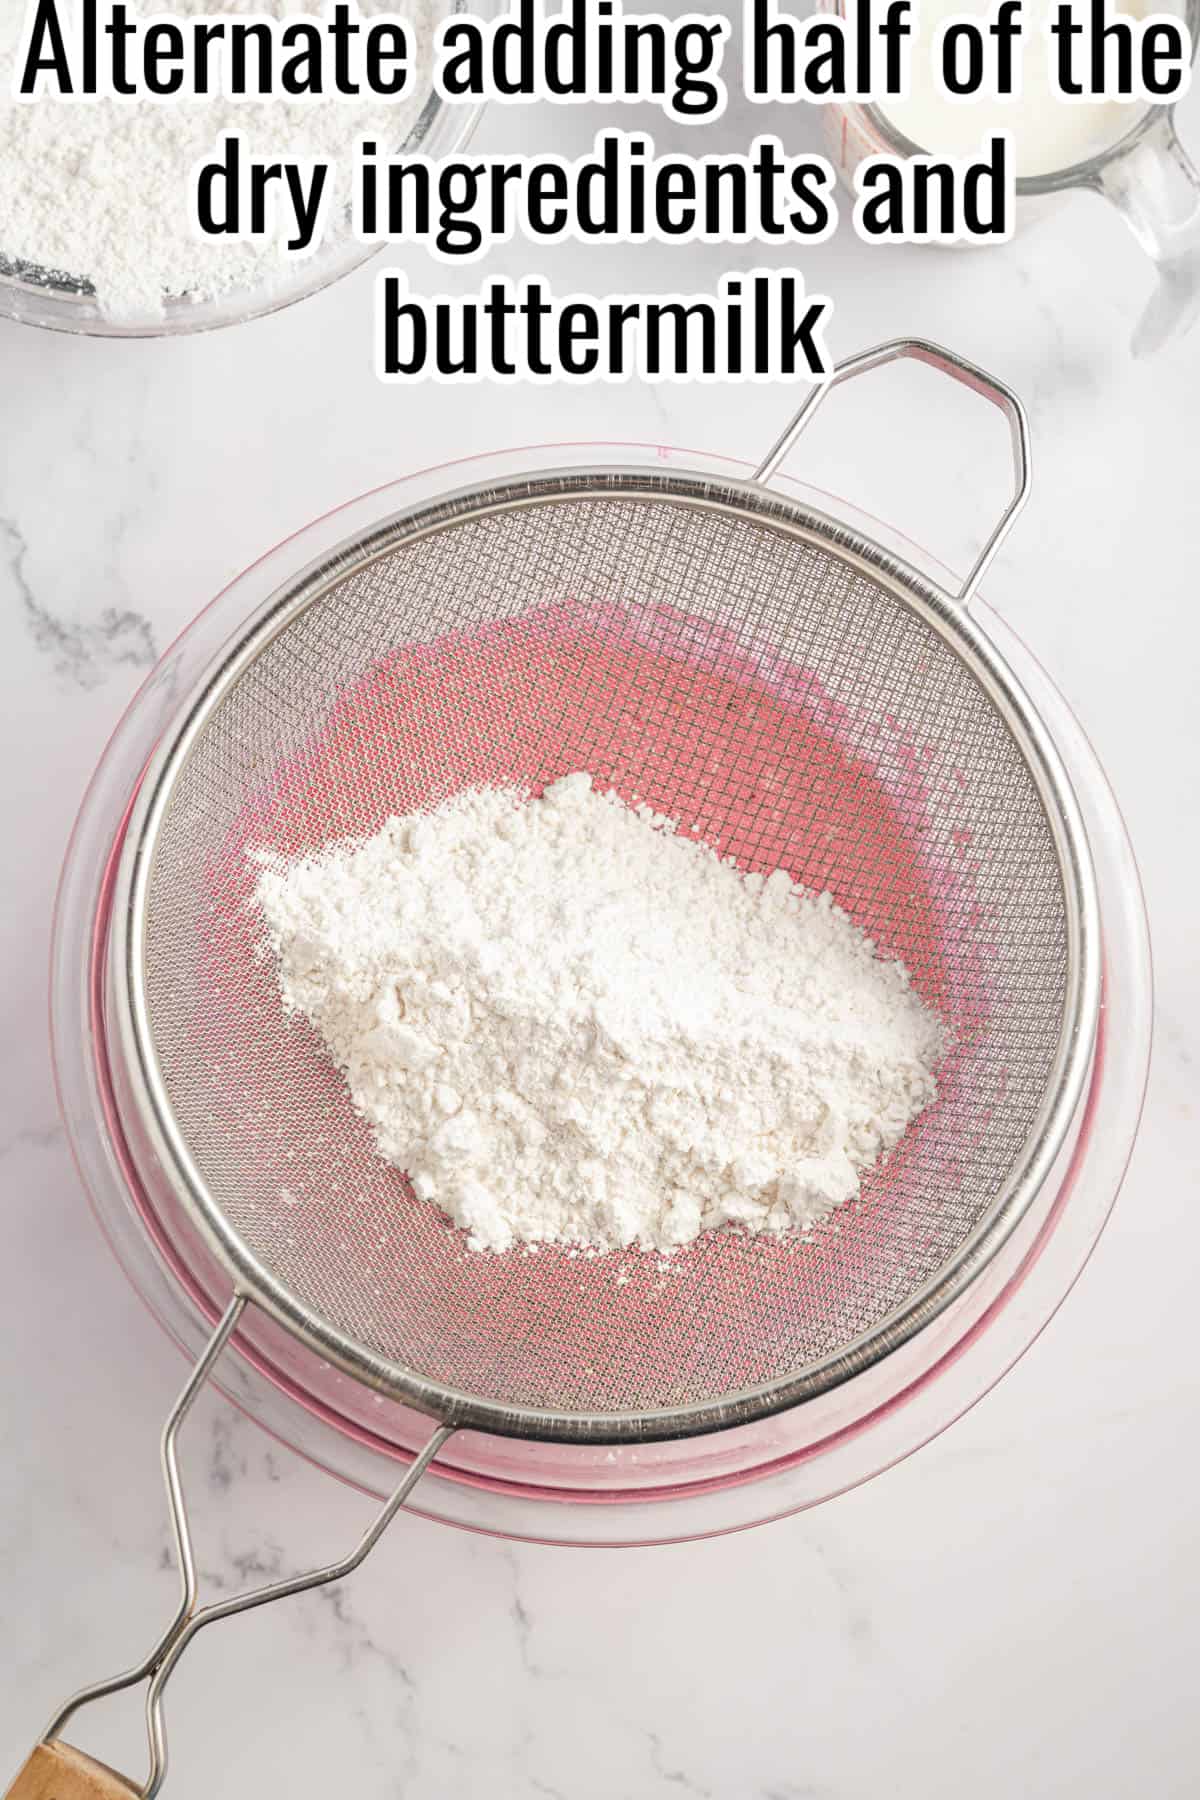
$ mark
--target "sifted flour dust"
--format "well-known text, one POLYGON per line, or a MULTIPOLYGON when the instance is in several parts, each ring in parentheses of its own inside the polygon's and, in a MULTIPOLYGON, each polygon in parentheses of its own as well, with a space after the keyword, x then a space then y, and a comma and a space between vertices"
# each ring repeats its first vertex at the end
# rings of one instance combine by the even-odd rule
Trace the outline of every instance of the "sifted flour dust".
POLYGON ((393 819, 376 835, 286 867, 265 862, 257 887, 285 1005, 313 1022, 385 1155, 467 1232, 472 1248, 502 1251, 521 1240, 670 1249, 722 1224, 776 1232, 808 1228, 858 1193, 860 1177, 933 1099, 944 1034, 897 962, 886 962, 831 899, 799 890, 785 873, 747 875, 645 808, 631 809, 577 772, 530 801, 513 791, 470 791, 432 813, 393 819))

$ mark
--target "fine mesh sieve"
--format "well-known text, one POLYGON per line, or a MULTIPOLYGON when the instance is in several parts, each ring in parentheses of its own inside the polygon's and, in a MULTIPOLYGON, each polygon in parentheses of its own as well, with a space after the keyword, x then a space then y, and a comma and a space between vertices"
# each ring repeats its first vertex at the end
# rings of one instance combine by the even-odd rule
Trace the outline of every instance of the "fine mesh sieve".
POLYGON ((194 1629, 228 1612, 344 1572, 364 1554, 451 1430, 464 1426, 533 1437, 616 1442, 719 1429, 792 1405, 868 1367, 938 1314, 984 1265, 1026 1207, 1068 1129, 1094 1039, 1098 981, 1090 856, 1069 787, 1040 723, 967 613, 966 600, 1028 489, 1024 420, 1015 397, 942 350, 910 342, 883 346, 840 367, 835 381, 909 354, 964 379, 1009 415, 1020 472, 1018 492, 960 596, 943 595, 867 541, 770 489, 769 480, 826 389, 817 390, 753 482, 616 470, 558 473, 460 493, 394 518, 302 575, 258 613, 191 700, 148 772, 129 824, 109 965, 132 1075, 125 1107, 235 1285, 235 1298, 167 1429, 167 1477, 189 1604, 144 1665, 69 1702, 46 1736, 84 1699, 150 1675, 151 1794, 163 1776, 161 1688, 194 1629), (253 900, 256 849, 294 856, 483 783, 540 787, 580 767, 628 800, 646 801, 749 870, 780 868, 835 899, 911 976, 950 1034, 936 1101, 864 1182, 861 1198, 805 1238, 712 1233, 666 1259, 633 1251, 590 1257, 559 1248, 481 1256, 381 1158, 313 1032, 284 1016, 253 900), (352 1559, 191 1616, 185 1513, 173 1467, 174 1431, 221 1348, 254 1304, 357 1378, 432 1415, 441 1425, 352 1559))
POLYGON ((1011 1218, 1061 1095, 1085 997, 1078 911, 1083 854, 1069 799, 1045 749, 960 615, 761 486, 595 471, 470 492, 390 523, 278 597, 199 697, 149 786, 136 845, 129 944, 130 1020, 163 1150, 241 1282, 355 1374, 456 1424, 569 1438, 667 1435, 747 1418, 815 1391, 875 1359, 963 1282, 1011 1218), (713 1234, 674 1256, 478 1255, 382 1161, 314 1033, 285 1018, 252 899, 256 848, 294 856, 482 783, 540 787, 575 768, 675 818, 747 869, 788 872, 838 901, 888 955, 899 956, 951 1035, 936 1103, 864 1185, 862 1200, 806 1239, 713 1234))

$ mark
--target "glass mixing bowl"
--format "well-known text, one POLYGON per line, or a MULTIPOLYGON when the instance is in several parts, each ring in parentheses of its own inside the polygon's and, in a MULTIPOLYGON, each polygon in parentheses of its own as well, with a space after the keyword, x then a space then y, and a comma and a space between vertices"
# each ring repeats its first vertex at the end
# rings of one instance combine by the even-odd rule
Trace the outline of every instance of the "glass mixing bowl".
MULTIPOLYGON (((170 336, 210 330, 268 315, 327 287, 371 258, 379 247, 346 236, 330 238, 310 256, 270 282, 204 299, 166 298, 162 315, 140 321, 108 318, 89 287, 6 258, 3 253, 3 226, 0 222, 0 314, 20 323, 72 333, 119 338, 170 336)), ((467 146, 483 113, 483 104, 449 104, 431 92, 403 149, 436 157, 451 156, 467 146)), ((484 0, 471 9, 484 17, 494 16, 500 0, 484 0)), ((451 0, 440 10, 445 14, 466 10, 467 0, 451 0)))
MULTIPOLYGON (((976 619, 995 640, 1051 732, 1082 809, 1096 861, 1103 946, 1103 1004, 1090 1075, 1057 1164, 1011 1238, 960 1298, 902 1348, 830 1393, 754 1425, 688 1440, 619 1448, 539 1444, 464 1432, 453 1438, 417 1491, 415 1510, 462 1526, 542 1542, 610 1545, 676 1541, 747 1526, 826 1500, 907 1455, 959 1416, 1013 1364, 1049 1320, 1087 1259, 1119 1189, 1139 1121, 1151 1036, 1152 988, 1145 912, 1130 844, 1102 771, 1077 721, 1030 653, 988 608, 975 601, 976 619)), ((132 798, 161 730, 199 674, 247 614, 299 571, 400 509, 470 483, 601 463, 748 474, 733 460, 653 445, 541 446, 425 471, 350 502, 287 540, 236 579, 182 634, 144 685, 114 733, 86 795, 70 845, 59 891, 52 954, 52 1035, 61 1109, 81 1175, 104 1233, 134 1285, 173 1341, 194 1360, 229 1297, 228 1284, 168 1195, 134 1174, 114 1102, 104 975, 112 876, 132 798)), ((366 1492, 383 1496, 395 1486, 397 1468, 428 1437, 429 1421, 353 1382, 268 1324, 218 1365, 218 1386, 279 1440, 366 1492)), ((842 502, 789 480, 798 499, 860 530, 897 557, 940 579, 946 573, 901 536, 842 502)))

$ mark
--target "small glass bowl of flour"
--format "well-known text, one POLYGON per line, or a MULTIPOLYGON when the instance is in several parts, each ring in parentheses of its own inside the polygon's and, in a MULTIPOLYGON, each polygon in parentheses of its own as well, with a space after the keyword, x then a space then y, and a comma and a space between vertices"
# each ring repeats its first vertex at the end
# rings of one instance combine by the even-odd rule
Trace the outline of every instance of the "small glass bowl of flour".
MULTIPOLYGON (((189 226, 189 175, 196 163, 213 155, 225 131, 241 132, 248 153, 331 158, 338 166, 332 204, 340 218, 348 205, 350 160, 361 139, 373 138, 390 151, 419 150, 438 157, 466 145, 483 107, 445 103, 432 89, 434 29, 462 0, 410 0, 395 9, 388 0, 358 0, 361 14, 397 12, 409 25, 417 71, 408 95, 398 102, 309 101, 292 104, 214 99, 173 102, 92 100, 18 103, 11 96, 26 9, 14 0, 0 0, 0 316, 53 329, 120 337, 167 335, 217 328, 273 312, 329 285, 368 259, 376 249, 332 225, 312 255, 285 259, 275 241, 202 240, 189 226)), ((308 0, 175 0, 173 16, 215 11, 281 15, 319 8, 308 0)))

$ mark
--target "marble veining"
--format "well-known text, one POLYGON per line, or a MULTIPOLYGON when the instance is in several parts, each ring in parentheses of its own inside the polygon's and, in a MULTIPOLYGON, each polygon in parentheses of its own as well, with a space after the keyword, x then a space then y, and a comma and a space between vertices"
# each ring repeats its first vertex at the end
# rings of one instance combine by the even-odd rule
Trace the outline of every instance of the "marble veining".
MULTIPOLYGON (((1195 421, 1200 335, 1136 366, 1127 346, 1149 282, 1146 266, 1111 214, 1084 198, 996 252, 871 251, 842 235, 803 261, 811 286, 836 298, 832 343, 840 354, 907 331, 943 340, 1010 381, 1031 403, 1036 461, 1035 496, 986 582, 989 600, 1031 644, 1078 710, 1117 789, 1141 860, 1156 941, 1160 1034, 1144 1125, 1120 1207, 1076 1291, 1028 1355, 984 1402, 916 1457, 822 1509, 748 1534, 657 1551, 575 1552, 504 1543, 402 1516, 353 1580, 203 1632, 170 1688, 171 1800, 283 1793, 296 1800, 682 1800, 1011 1800, 1011 1796, 1186 1800, 1200 1764, 1200 1717, 1192 1693, 1200 1636, 1193 1314, 1200 1232, 1195 1147, 1200 965, 1195 955, 1197 704, 1195 421)), ((636 439, 698 445, 753 461, 774 438, 798 396, 776 388, 382 389, 370 372, 370 267, 302 306, 240 330, 158 345, 74 341, 0 324, 6 424, 0 443, 0 726, 7 853, 0 923, 0 1155, 6 1236, 0 1267, 0 1618, 7 1655, 0 1690, 0 1771, 16 1763, 63 1694, 139 1655, 171 1614, 177 1580, 157 1461, 157 1436, 183 1375, 180 1359, 130 1289, 91 1220, 57 1117, 46 1043, 44 975, 56 874, 78 800, 116 718, 159 651, 238 568, 329 506, 408 469, 514 443, 636 439)), ((1004 494, 1007 449, 969 400, 902 377, 827 404, 796 471, 886 517, 961 567, 1004 494)), ((217 1596, 338 1555, 363 1530, 370 1504, 300 1461, 210 1394, 188 1422, 184 1459, 203 1591, 217 1596)), ((724 268, 776 256, 647 246, 619 253, 627 290, 711 289, 724 268)), ((585 143, 600 117, 532 107, 493 114, 477 141, 482 149, 585 143)), ((78 1741, 133 1773, 145 1766, 139 1712, 115 1705, 78 1719, 78 1741)), ((613 286, 614 255, 566 245, 537 259, 560 291, 613 286)), ((792 127, 776 109, 750 119, 731 109, 721 134, 792 127)), ((408 257, 414 286, 469 278, 408 257)), ((496 273, 528 269, 529 251, 511 244, 492 259, 496 273)))
POLYGON ((105 607, 90 621, 69 620, 59 616, 35 595, 27 570, 30 546, 14 519, 0 516, 0 553, 35 646, 62 680, 86 687, 101 683, 109 669, 123 665, 142 671, 152 668, 158 656, 153 628, 146 616, 133 610, 105 607))

